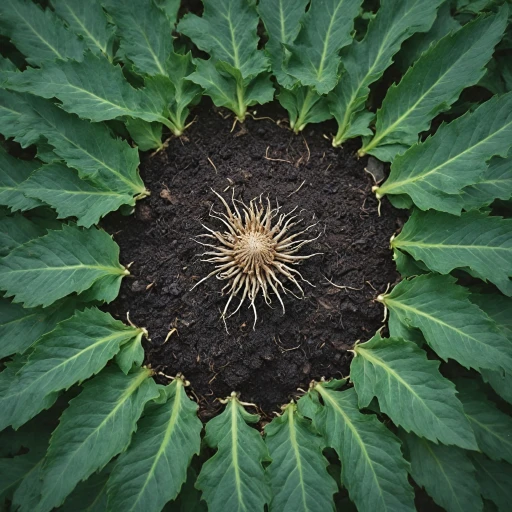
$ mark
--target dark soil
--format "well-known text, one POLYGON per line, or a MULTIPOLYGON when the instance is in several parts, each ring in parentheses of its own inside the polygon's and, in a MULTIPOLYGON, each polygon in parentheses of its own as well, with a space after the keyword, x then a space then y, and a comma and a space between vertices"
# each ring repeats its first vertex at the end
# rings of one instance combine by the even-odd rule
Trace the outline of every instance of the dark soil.
POLYGON ((123 281, 120 296, 108 309, 116 316, 125 320, 127 310, 133 323, 149 329, 151 341, 145 344, 146 360, 154 369, 167 375, 183 372, 200 401, 203 420, 214 414, 221 405, 214 399, 226 397, 233 390, 241 392, 242 400, 256 403, 264 414, 274 412, 314 378, 348 376, 351 355, 348 351, 357 339, 368 340, 381 326, 382 308, 372 300, 398 278, 389 248, 389 239, 401 224, 398 212, 386 202, 382 204, 382 216, 378 216, 377 203, 371 192, 372 178, 364 170, 368 160, 356 158, 357 143, 334 149, 324 136, 335 129, 329 123, 308 127, 303 135, 295 136, 279 118, 285 119, 284 113, 274 104, 258 111, 258 116, 269 116, 274 119, 248 120, 231 131, 234 118, 205 104, 196 109, 197 120, 182 138, 170 140, 167 149, 155 155, 145 154, 140 172, 152 196, 137 203, 135 216, 123 217, 118 214, 109 217, 103 224, 120 246, 122 263, 131 263, 131 276, 123 281), (201 247, 191 239, 205 232, 200 223, 221 230, 221 223, 209 217, 210 206, 222 209, 211 188, 230 198, 233 188, 236 196, 246 202, 261 194, 280 204, 284 213, 298 205, 305 223, 319 222, 312 232, 321 233, 317 241, 305 247, 301 254, 324 253, 302 263, 299 270, 315 287, 304 285, 306 299, 298 300, 291 296, 284 296, 286 311, 284 317, 275 297, 272 310, 260 297, 256 302, 259 318, 254 331, 252 310, 245 306, 227 321, 228 334, 220 317, 226 298, 219 294, 224 282, 212 278, 191 291, 196 282, 213 270, 212 264, 200 262, 201 247))

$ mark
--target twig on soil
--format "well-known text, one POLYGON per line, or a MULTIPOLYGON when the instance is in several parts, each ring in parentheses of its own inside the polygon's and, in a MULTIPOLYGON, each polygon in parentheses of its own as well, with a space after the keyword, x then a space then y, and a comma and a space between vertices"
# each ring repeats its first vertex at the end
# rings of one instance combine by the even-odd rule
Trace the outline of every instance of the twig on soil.
POLYGON ((303 140, 306 146, 308 153, 308 155, 306 163, 309 162, 311 154, 310 149, 308 145, 306 140, 302 134, 302 136, 303 140))
POLYGON ((278 161, 285 162, 290 164, 294 163, 288 160, 277 158, 272 158, 268 156, 268 153, 270 146, 267 146, 264 158, 267 160, 272 161, 278 161))
POLYGON ((168 333, 163 343, 165 344, 167 342, 174 332, 176 332, 178 335, 179 337, 179 334, 176 328, 172 328, 168 333))
POLYGON ((298 192, 302 187, 306 181, 305 179, 298 188, 292 192, 287 196, 288 198, 292 195, 298 192))
POLYGON ((209 156, 208 158, 207 156, 207 159, 214 169, 217 174, 218 172, 218 171, 215 165, 209 156))
POLYGON ((250 113, 251 112, 246 112, 246 115, 250 116, 253 120, 269 120, 275 123, 277 123, 275 120, 270 117, 266 116, 260 117, 256 117, 256 111, 254 111, 254 114, 250 113))
POLYGON ((358 291, 362 290, 365 287, 357 288, 344 285, 338 285, 334 283, 330 280, 324 275, 323 277, 333 286, 340 289, 348 289, 358 291))
POLYGON ((273 340, 274 342, 278 347, 281 351, 282 353, 296 350, 301 347, 301 343, 295 347, 290 348, 286 348, 281 345, 281 343, 279 343, 277 341, 278 338, 280 342, 280 340, 279 336, 276 338, 274 335, 273 340))
MULTIPOLYGON (((229 362, 223 366, 219 368, 219 369, 214 375, 208 382, 209 386, 212 383, 225 367, 226 367, 231 363, 229 362)), ((213 365, 212 368, 213 370, 213 365)))

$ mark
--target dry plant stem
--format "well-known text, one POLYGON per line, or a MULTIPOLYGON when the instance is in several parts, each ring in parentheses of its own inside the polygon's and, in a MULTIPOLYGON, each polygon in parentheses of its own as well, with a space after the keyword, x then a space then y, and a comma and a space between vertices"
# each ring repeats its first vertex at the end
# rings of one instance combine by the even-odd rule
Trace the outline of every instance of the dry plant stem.
POLYGON ((221 291, 229 297, 221 316, 224 321, 239 311, 246 298, 254 313, 254 330, 257 319, 257 313, 255 303, 256 297, 261 293, 267 305, 271 305, 270 292, 277 296, 284 313, 285 309, 281 294, 290 294, 300 299, 305 296, 299 280, 312 286, 292 265, 322 253, 303 256, 295 254, 304 246, 316 240, 319 236, 309 239, 298 238, 316 225, 315 223, 296 233, 289 234, 291 229, 302 221, 294 214, 298 207, 285 214, 280 213, 281 206, 272 209, 268 197, 265 205, 261 197, 251 200, 248 205, 232 197, 232 208, 218 192, 213 191, 224 205, 225 213, 210 210, 210 216, 220 221, 225 227, 225 232, 215 231, 203 225, 208 232, 200 236, 211 240, 215 243, 196 242, 213 250, 206 251, 200 256, 210 256, 204 261, 216 264, 215 269, 197 283, 194 288, 211 277, 228 281, 221 291), (285 287, 280 277, 289 280, 298 290, 299 296, 285 287), (240 297, 240 302, 234 311, 227 316, 228 309, 232 300, 236 296, 240 297))

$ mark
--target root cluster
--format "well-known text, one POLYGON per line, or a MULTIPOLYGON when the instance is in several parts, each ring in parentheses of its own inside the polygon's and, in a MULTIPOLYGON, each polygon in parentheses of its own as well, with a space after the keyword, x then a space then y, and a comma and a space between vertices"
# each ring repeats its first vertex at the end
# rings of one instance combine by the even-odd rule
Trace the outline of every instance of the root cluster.
POLYGON ((271 304, 270 292, 274 292, 282 307, 284 315, 285 309, 281 294, 290 294, 297 298, 304 298, 304 292, 299 281, 312 285, 292 266, 303 260, 308 259, 320 253, 302 256, 296 254, 303 246, 312 242, 318 238, 304 239, 298 238, 317 224, 313 224, 294 234, 290 234, 290 230, 302 221, 294 213, 297 207, 285 215, 280 212, 281 207, 271 208, 269 198, 265 205, 261 198, 251 200, 248 205, 232 197, 232 209, 221 195, 214 191, 225 207, 225 214, 211 209, 210 217, 220 220, 225 226, 225 232, 215 231, 203 225, 208 232, 200 237, 208 238, 216 243, 197 242, 210 249, 201 255, 209 258, 201 260, 215 264, 215 269, 196 284, 194 288, 214 275, 219 279, 228 282, 221 290, 229 297, 221 316, 224 320, 237 313, 247 298, 254 312, 254 329, 257 319, 257 313, 255 303, 256 297, 261 293, 267 305, 271 304), (234 297, 239 297, 239 303, 235 310, 227 316, 229 305, 234 297), (298 290, 299 295, 294 293, 283 284, 288 279, 298 290))

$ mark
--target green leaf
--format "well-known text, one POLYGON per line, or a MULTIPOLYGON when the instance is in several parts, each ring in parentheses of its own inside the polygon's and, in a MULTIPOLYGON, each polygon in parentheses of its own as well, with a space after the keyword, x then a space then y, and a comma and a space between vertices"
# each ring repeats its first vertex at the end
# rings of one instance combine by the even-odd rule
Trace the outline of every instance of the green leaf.
POLYGON ((108 483, 109 510, 159 512, 167 502, 175 498, 186 479, 187 469, 194 454, 199 454, 200 448, 202 424, 197 415, 198 405, 187 397, 182 379, 177 378, 163 390, 166 402, 162 404, 154 403, 148 404, 144 416, 138 424, 137 431, 127 451, 120 456, 114 468, 108 483))
POLYGON ((132 195, 114 190, 110 190, 89 180, 81 179, 76 171, 60 163, 52 163, 43 166, 32 174, 30 178, 21 185, 21 191, 30 198, 38 199, 48 204, 58 212, 59 218, 76 217, 78 225, 88 227, 98 223, 100 219, 110 212, 117 210, 122 204, 134 205, 135 201, 132 195))
POLYGON ((76 512, 80 509, 80 512, 103 512, 107 511, 107 483, 109 476, 110 464, 100 472, 92 474, 87 480, 79 483, 75 489, 66 499, 59 512, 76 512))
POLYGON ((497 408, 492 401, 488 399, 484 391, 480 387, 480 382, 468 379, 457 379, 456 384, 460 400, 464 408, 464 411, 471 424, 479 447, 481 451, 494 460, 504 460, 510 464, 512 461, 512 418, 497 408))
POLYGON ((326 97, 318 94, 310 87, 297 86, 292 90, 281 88, 277 97, 280 103, 288 112, 290 123, 290 127, 297 133, 303 130, 307 124, 322 122, 331 118, 332 116, 329 110, 326 97))
POLYGON ((269 460, 267 448, 258 431, 248 426, 246 422, 253 423, 259 421, 259 416, 247 413, 242 405, 233 394, 227 401, 227 405, 225 411, 208 422, 206 426, 206 434, 205 441, 210 447, 218 449, 214 456, 204 463, 195 486, 202 491, 210 512, 216 512, 226 510, 252 511, 263 510, 265 504, 269 503, 271 495, 261 462, 269 460))
POLYGON ((153 0, 156 5, 165 12, 169 20, 174 27, 177 19, 178 13, 180 6, 180 0, 153 0))
POLYGON ((436 443, 455 445, 467 449, 477 449, 477 445, 470 425, 466 418, 461 404, 456 396, 455 387, 452 382, 442 376, 439 371, 440 362, 427 359, 427 354, 414 343, 397 338, 381 338, 380 334, 376 334, 370 341, 354 346, 355 355, 350 368, 350 377, 356 389, 360 408, 366 408, 374 397, 378 398, 380 410, 389 416, 396 425, 436 443))
POLYGON ((48 231, 43 227, 32 222, 20 214, 16 214, 12 216, 8 216, 0 219, 0 257, 8 255, 12 250, 29 241, 45 235, 48 231))
POLYGON ((85 479, 97 470, 105 466, 114 456, 126 450, 146 403, 158 396, 157 386, 150 377, 151 370, 141 368, 127 376, 114 367, 110 367, 84 385, 82 393, 71 401, 69 406, 62 414, 59 425, 52 435, 45 463, 41 500, 36 509, 37 512, 47 512, 60 505, 81 480, 85 479))
MULTIPOLYGON (((464 88, 476 84, 485 72, 485 66, 491 57, 495 46, 502 38, 507 22, 507 11, 505 6, 496 15, 482 16, 464 26, 459 30, 446 36, 424 53, 396 86, 392 86, 388 91, 376 118, 376 132, 373 138, 364 144, 360 153, 372 153, 373 148, 387 144, 399 143, 409 145, 414 144, 418 139, 418 134, 428 129, 432 119, 455 102, 464 88)), ((452 144, 447 144, 448 149, 452 149, 452 144)))
POLYGON ((472 454, 472 459, 478 474, 478 481, 483 498, 490 500, 498 506, 500 512, 505 512, 509 510, 512 499, 512 490, 510 483, 512 480, 512 466, 507 463, 492 461, 481 455, 477 454, 472 454))
POLYGON ((197 71, 186 78, 199 85, 205 89, 205 94, 211 97, 216 106, 225 106, 231 110, 236 114, 238 119, 242 121, 245 117, 247 107, 258 103, 262 104, 272 100, 274 92, 269 75, 262 74, 250 79, 242 79, 239 71, 229 66, 229 64, 222 62, 214 64, 211 59, 207 61, 197 61, 197 71), (236 74, 237 78, 233 77, 231 73, 236 74))
POLYGON ((22 480, 31 472, 39 459, 30 453, 29 453, 10 458, 0 458, 0 501, 10 498, 22 480))
POLYGON ((291 45, 295 40, 301 28, 300 21, 304 15, 308 0, 297 0, 293 2, 285 0, 261 0, 258 4, 258 12, 264 24, 269 37, 265 50, 271 62, 272 72, 279 84, 286 88, 290 88, 294 86, 296 80, 287 73, 283 66, 291 53, 285 48, 291 45))
POLYGON ((71 30, 82 37, 88 49, 96 53, 101 53, 112 59, 113 28, 107 23, 107 19, 100 4, 99 0, 88 0, 86 3, 81 0, 51 0, 51 3, 58 15, 66 21, 71 30))
POLYGON ((391 246, 406 252, 422 262, 431 270, 445 275, 457 268, 469 267, 482 278, 493 283, 505 294, 512 295, 512 227, 512 220, 489 216, 488 214, 475 211, 464 213, 459 217, 435 211, 422 212, 415 210, 399 235, 392 240, 391 246))
POLYGON ((390 294, 383 296, 382 301, 398 318, 404 325, 420 329, 431 348, 443 359, 454 359, 462 365, 478 370, 485 369, 512 371, 512 345, 499 331, 494 322, 482 311, 468 300, 469 291, 455 284, 455 279, 451 276, 426 274, 410 280, 404 280, 395 287, 390 294))
POLYGON ((268 510, 282 512, 292 512, 320 510, 325 511, 334 510, 333 494, 337 492, 337 484, 327 472, 328 462, 323 455, 324 441, 311 427, 311 422, 299 414, 296 405, 292 404, 287 405, 282 415, 275 418, 265 426, 265 440, 268 447, 272 462, 267 470, 272 490, 272 500, 268 510))
POLYGON ((186 14, 178 24, 178 31, 187 36, 202 50, 210 54, 215 61, 224 61, 234 68, 240 71, 243 79, 251 78, 268 69, 268 63, 263 51, 257 49, 259 39, 256 31, 259 19, 254 6, 246 0, 217 0, 213 2, 205 2, 203 16, 199 17, 190 13, 186 14))
POLYGON ((28 161, 15 158, 9 155, 1 145, 0 147, 0 205, 9 207, 12 211, 21 210, 28 210, 41 205, 41 203, 35 199, 26 197, 20 189, 20 184, 30 176, 30 175, 40 164, 36 161, 28 161))
POLYGON ((162 124, 155 122, 151 123, 138 119, 127 119, 125 125, 132 139, 138 147, 140 151, 147 151, 153 149, 163 149, 162 136, 162 124))
POLYGON ((55 329, 41 338, 30 354, 27 362, 17 370, 16 376, 1 397, 2 411, 0 422, 1 429, 10 424, 16 429, 46 407, 42 403, 45 398, 69 387, 86 379, 99 372, 119 350, 122 344, 142 335, 142 331, 125 325, 93 307, 82 312, 78 311, 70 318, 59 323, 55 329))
POLYGON ((486 169, 475 184, 464 188, 461 192, 462 194, 463 208, 466 210, 477 209, 489 205, 496 199, 508 200, 512 198, 512 157, 506 158, 502 158, 496 157, 491 160, 486 169))
POLYGON ((414 63, 431 45, 436 43, 442 38, 448 34, 461 28, 461 26, 451 14, 451 6, 449 2, 445 2, 439 7, 436 19, 429 31, 421 33, 417 33, 404 42, 399 52, 394 59, 400 70, 405 71, 414 64, 414 63))
POLYGON ((352 33, 355 18, 359 11, 361 0, 312 0, 309 8, 302 20, 302 27, 295 42, 289 47, 291 54, 285 68, 287 72, 299 80, 302 85, 314 87, 319 94, 325 94, 334 88, 338 80, 338 71, 340 64, 339 50, 352 42, 352 33))
MULTIPOLYGON (((372 415, 362 414, 358 409, 356 393, 353 388, 342 392, 335 391, 339 383, 318 383, 310 393, 318 393, 324 404, 311 408, 307 414, 312 416, 313 425, 322 434, 327 445, 336 451, 342 463, 342 483, 347 488, 350 497, 360 512, 389 511, 397 512, 404 511, 414 511, 414 493, 407 480, 407 462, 403 459, 398 438, 372 415)), ((299 410, 306 412, 299 401, 299 410)), ((318 399, 310 396, 309 401, 318 399)))
POLYGON ((75 300, 71 299, 66 299, 46 308, 25 308, 18 304, 14 304, 4 298, 0 298, 0 338, 3 342, 0 346, 0 359, 16 353, 23 353, 39 339, 43 335, 53 330, 59 322, 68 318, 73 314, 77 305, 75 300))
MULTIPOLYGON (((93 228, 86 230, 64 225, 62 231, 51 231, 46 235, 31 241, 15 249, 7 256, 0 261, 0 289, 6 290, 6 297, 14 296, 14 302, 22 302, 27 307, 48 306, 57 300, 74 292, 79 293, 89 288, 101 277, 116 276, 111 287, 118 291, 122 277, 130 273, 118 263, 119 247, 106 232, 93 228)), ((106 289, 103 296, 110 296, 111 290, 106 289)))
POLYGON ((389 177, 376 191, 379 198, 386 194, 407 194, 421 210, 434 209, 458 215, 465 203, 461 192, 464 187, 477 183, 487 168, 486 162, 494 155, 506 156, 512 142, 512 92, 501 96, 496 96, 481 105, 473 112, 469 112, 449 124, 441 126, 433 136, 409 149, 404 155, 398 156, 394 159, 389 177))
POLYGON ((65 161, 67 165, 78 170, 81 177, 88 177, 112 190, 145 196, 147 192, 138 173, 139 158, 137 148, 131 148, 127 142, 114 138, 104 124, 93 124, 66 113, 49 101, 29 95, 20 95, 0 90, 0 133, 7 137, 12 137, 24 147, 40 140, 41 136, 45 136, 57 155, 65 161))
MULTIPOLYGON (((499 294, 481 294, 471 293, 470 300, 486 313, 490 318, 496 322, 498 328, 508 340, 512 339, 512 299, 499 294)), ((512 404, 512 373, 507 373, 500 371, 483 370, 481 373, 484 380, 489 383, 496 393, 508 402, 512 404)))
POLYGON ((28 63, 34 65, 39 65, 43 62, 58 59, 70 59, 81 60, 84 49, 84 43, 77 36, 67 29, 55 13, 50 9, 44 9, 30 0, 3 0, 0 5, 0 32, 8 37, 25 56, 28 63))
POLYGON ((149 122, 156 121, 169 125, 168 120, 162 115, 166 107, 159 96, 151 95, 144 89, 134 89, 124 77, 121 67, 113 64, 106 57, 87 52, 82 62, 72 60, 46 63, 40 68, 29 68, 25 71, 7 74, 3 86, 18 92, 27 92, 45 98, 58 98, 62 103, 61 107, 68 112, 76 114, 81 117, 96 122, 120 118, 124 116, 142 119, 149 122))
POLYGON ((406 446, 411 466, 410 473, 412 477, 419 486, 423 487, 436 503, 448 512, 481 512, 483 505, 474 467, 467 453, 460 448, 435 444, 411 434, 404 434, 400 436, 406 446))
POLYGON ((167 62, 169 79, 173 86, 174 93, 168 106, 170 119, 177 129, 174 135, 180 135, 186 127, 186 123, 189 113, 189 106, 198 102, 202 94, 202 88, 186 78, 195 71, 196 67, 192 54, 190 52, 183 55, 174 53, 170 54, 167 62))
POLYGON ((393 254, 393 260, 397 267, 398 272, 405 278, 420 275, 426 273, 428 273, 428 269, 421 261, 417 261, 409 255, 399 250, 394 249, 393 254))
POLYGON ((438 7, 445 0, 437 0, 426 3, 422 0, 407 0, 399 2, 388 0, 382 2, 376 16, 370 22, 365 36, 362 41, 355 41, 342 52, 341 58, 344 69, 340 80, 335 88, 328 97, 330 109, 338 123, 338 130, 333 142, 336 147, 349 138, 361 135, 371 135, 371 130, 368 134, 368 124, 361 130, 355 130, 356 114, 364 108, 370 92, 369 85, 381 78, 384 72, 392 63, 393 56, 400 48, 402 42, 416 32, 424 32, 430 29, 436 17, 438 7))
MULTIPOLYGON (((116 355, 115 359, 117 364, 123 372, 123 373, 128 374, 132 368, 134 364, 138 367, 142 366, 145 354, 141 342, 142 337, 137 337, 128 343, 124 344, 121 349, 116 355)), ((147 338, 147 332, 143 328, 143 333, 147 338)))
POLYGON ((176 500, 170 502, 164 507, 163 512, 207 512, 207 507, 205 502, 201 498, 201 493, 194 485, 197 479, 197 474, 194 468, 191 465, 188 470, 186 483, 184 483, 176 500))
POLYGON ((121 0, 104 0, 103 4, 111 16, 117 28, 117 33, 121 40, 120 50, 134 63, 138 72, 150 75, 166 75, 166 61, 173 48, 171 29, 168 19, 164 11, 157 7, 153 0, 139 0, 135 2, 128 2, 121 0))

